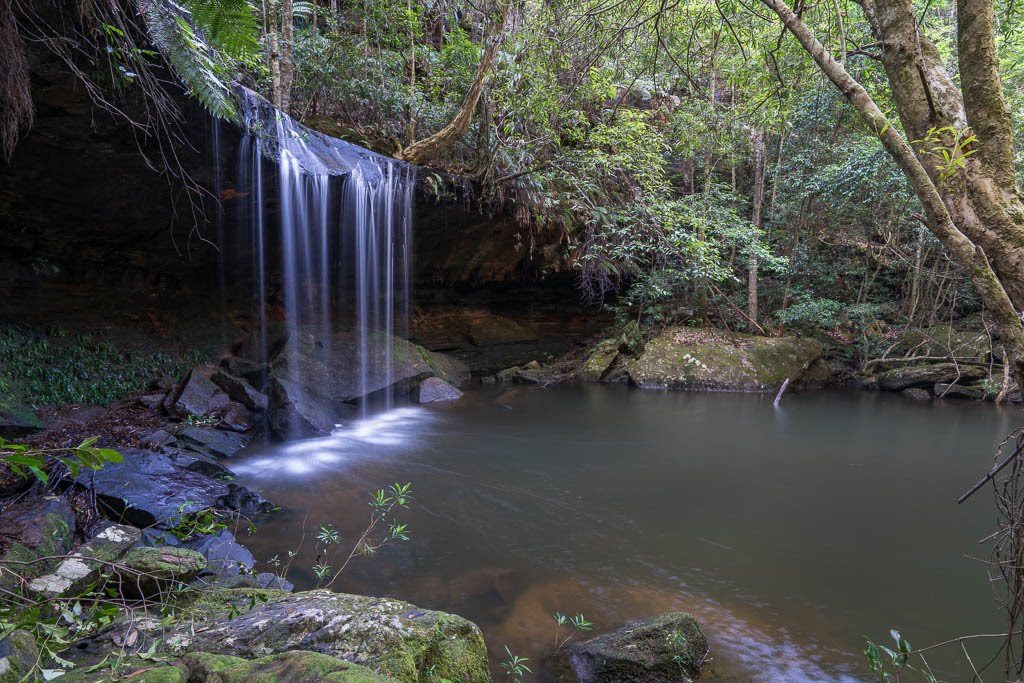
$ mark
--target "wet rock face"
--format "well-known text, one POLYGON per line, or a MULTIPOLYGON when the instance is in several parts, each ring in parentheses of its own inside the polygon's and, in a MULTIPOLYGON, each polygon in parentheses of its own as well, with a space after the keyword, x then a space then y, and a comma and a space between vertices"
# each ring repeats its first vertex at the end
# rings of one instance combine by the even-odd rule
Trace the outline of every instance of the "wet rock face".
POLYGON ((812 339, 789 337, 771 338, 737 334, 729 336, 720 332, 684 327, 671 327, 648 342, 641 356, 625 364, 632 383, 642 388, 707 390, 716 391, 773 391, 778 389, 786 379, 797 381, 822 354, 822 344, 812 339))
POLYGON ((618 631, 574 645, 570 652, 572 666, 581 683, 673 683, 690 682, 699 676, 709 649, 707 641, 697 622, 687 613, 675 612, 628 624, 618 631))
POLYGON ((270 510, 273 505, 245 488, 201 473, 211 464, 176 452, 167 454, 137 449, 121 449, 125 462, 108 464, 100 470, 82 473, 77 480, 79 485, 95 491, 113 516, 139 527, 156 526, 169 529, 184 514, 211 508, 234 510, 246 515, 251 515, 270 510))

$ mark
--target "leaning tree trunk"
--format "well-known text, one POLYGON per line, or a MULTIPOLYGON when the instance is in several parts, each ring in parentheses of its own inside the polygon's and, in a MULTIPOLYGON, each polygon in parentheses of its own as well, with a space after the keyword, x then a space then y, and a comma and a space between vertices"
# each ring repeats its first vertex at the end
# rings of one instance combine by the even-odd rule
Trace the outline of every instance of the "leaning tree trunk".
POLYGON ((1009 110, 1002 95, 994 38, 994 10, 992 0, 957 0, 958 54, 962 90, 952 81, 934 44, 919 29, 911 0, 864 0, 861 4, 877 40, 883 47, 881 57, 904 130, 912 141, 924 141, 934 130, 942 140, 934 143, 914 142, 915 152, 937 188, 956 227, 975 244, 983 248, 1001 282, 1017 309, 1024 309, 1024 207, 1016 183, 1009 110), (955 174, 949 174, 937 147, 945 147, 964 162, 955 174), (955 129, 961 139, 973 132, 978 140, 967 149, 960 150, 955 129), (976 153, 966 158, 959 155, 970 149, 976 153))
POLYGON ((500 0, 499 16, 486 41, 486 46, 473 81, 461 104, 459 109, 453 120, 440 130, 427 138, 413 143, 397 152, 395 156, 411 163, 424 163, 462 138, 468 130, 476 108, 482 95, 487 76, 504 38, 505 28, 511 9, 511 0, 500 0))
MULTIPOLYGON (((1024 327, 1007 291, 987 257, 984 245, 972 243, 953 221, 955 215, 939 192, 940 183, 931 175, 937 169, 926 167, 905 138, 898 132, 861 84, 848 73, 843 65, 835 60, 803 22, 783 0, 761 0, 765 5, 779 16, 785 26, 797 39, 819 67, 851 104, 870 128, 875 131, 886 149, 903 171, 921 203, 928 227, 936 236, 950 255, 966 268, 979 295, 993 316, 997 334, 1007 349, 1013 375, 1019 387, 1024 388, 1024 327)), ((899 106, 906 93, 900 91, 906 80, 894 80, 890 80, 899 106)), ((878 18, 868 0, 863 4, 873 25, 878 18)), ((1005 275, 1009 282, 1020 285, 1020 270, 1005 275)), ((901 49, 901 44, 890 44, 886 50, 901 49)), ((919 76, 919 82, 928 82, 926 76, 919 76)), ((933 92, 928 101, 936 102, 933 92)), ((925 64, 920 73, 926 73, 925 64)))

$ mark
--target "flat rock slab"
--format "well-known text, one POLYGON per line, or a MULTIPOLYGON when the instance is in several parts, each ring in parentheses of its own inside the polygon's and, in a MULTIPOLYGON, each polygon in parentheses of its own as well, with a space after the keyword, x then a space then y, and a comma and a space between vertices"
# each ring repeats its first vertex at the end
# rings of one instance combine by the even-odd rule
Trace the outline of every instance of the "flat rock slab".
POLYGON ((183 514, 196 512, 209 508, 220 508, 253 515, 273 508, 271 504, 249 490, 194 470, 210 467, 209 463, 201 463, 194 458, 137 449, 123 449, 124 462, 108 464, 100 470, 83 472, 76 480, 79 485, 94 490, 111 514, 137 527, 155 526, 169 528, 175 525, 183 514))
POLYGON ((728 335, 719 331, 685 327, 670 327, 648 342, 642 356, 625 364, 631 381, 640 388, 753 392, 776 391, 786 379, 797 381, 822 354, 823 347, 817 340, 793 337, 770 338, 739 334, 728 335))

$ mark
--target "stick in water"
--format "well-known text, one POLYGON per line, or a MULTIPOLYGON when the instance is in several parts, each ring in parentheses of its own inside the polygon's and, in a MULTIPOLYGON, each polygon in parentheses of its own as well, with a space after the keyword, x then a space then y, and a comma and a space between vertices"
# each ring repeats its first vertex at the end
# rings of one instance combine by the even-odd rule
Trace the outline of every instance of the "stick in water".
POLYGON ((773 407, 778 408, 780 401, 790 382, 790 378, 786 378, 779 390, 773 402, 773 407))

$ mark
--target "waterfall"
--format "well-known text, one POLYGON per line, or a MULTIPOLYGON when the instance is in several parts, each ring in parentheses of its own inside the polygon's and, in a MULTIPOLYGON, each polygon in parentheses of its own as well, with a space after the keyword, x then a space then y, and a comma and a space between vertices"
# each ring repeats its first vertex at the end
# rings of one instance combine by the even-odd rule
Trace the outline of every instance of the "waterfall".
MULTIPOLYGON (((335 332, 346 329, 356 338, 358 379, 361 396, 378 392, 388 408, 395 401, 390 391, 377 391, 393 385, 393 336, 408 337, 414 167, 307 128, 276 109, 254 92, 239 88, 245 124, 240 149, 237 187, 245 194, 238 214, 241 239, 248 241, 249 263, 237 264, 239 271, 251 274, 244 281, 257 313, 261 352, 266 359, 269 328, 283 322, 290 338, 302 331, 316 330, 320 352, 330 355, 335 332), (277 180, 263 177, 273 168, 277 180), (276 197, 278 212, 271 210, 276 197)), ((302 376, 310 372, 289 356, 288 378, 305 387, 325 378, 302 376)))

